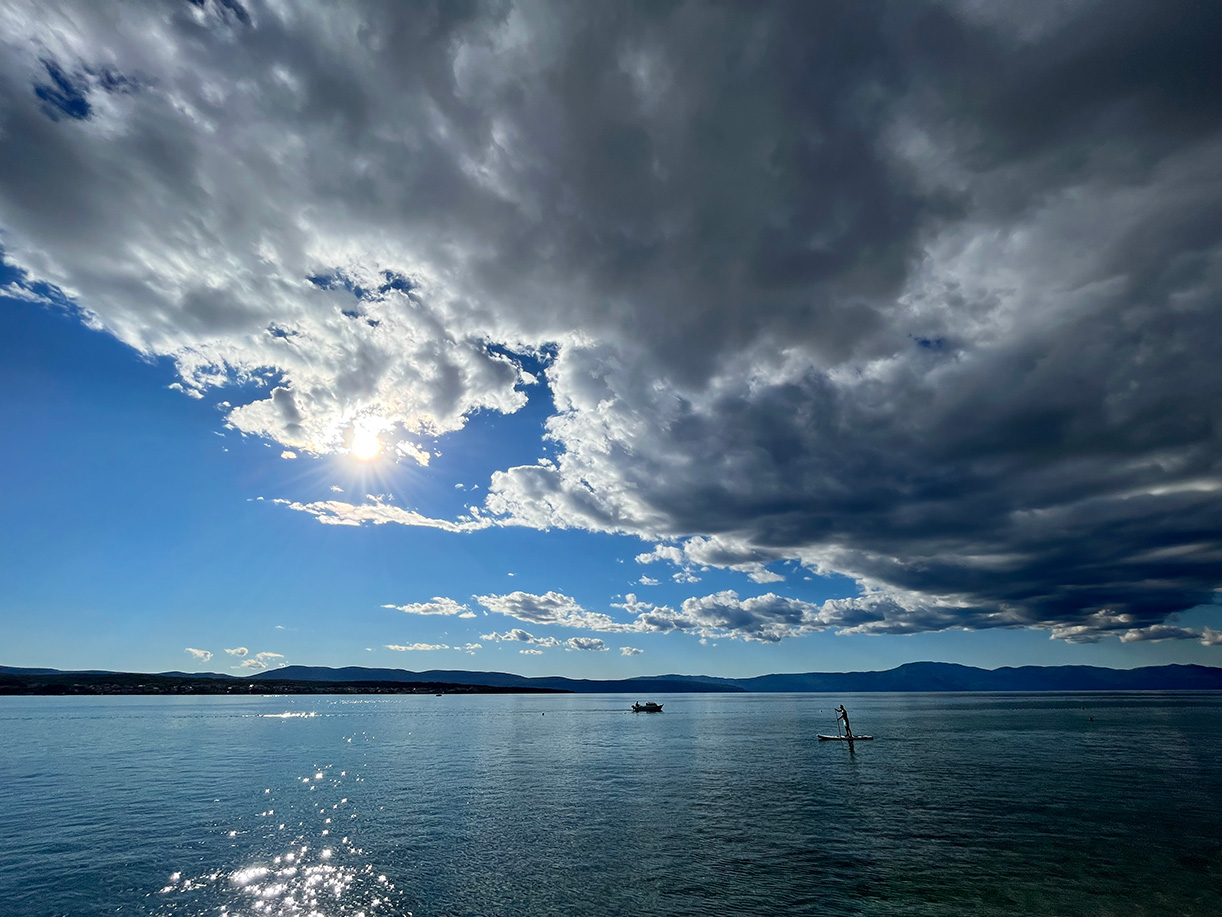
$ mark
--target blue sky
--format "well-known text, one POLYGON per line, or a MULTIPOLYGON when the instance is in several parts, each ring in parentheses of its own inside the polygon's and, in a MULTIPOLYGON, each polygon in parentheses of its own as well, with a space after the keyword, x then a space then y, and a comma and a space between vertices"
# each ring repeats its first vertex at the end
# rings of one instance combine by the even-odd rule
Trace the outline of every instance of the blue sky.
POLYGON ((14 5, 4 11, 5 61, 0 67, 0 414, 5 424, 1 622, 4 665, 241 672, 289 664, 462 668, 599 677, 879 669, 922 658, 979 665, 1219 663, 1222 539, 1222 372, 1215 357, 1222 241, 1212 164, 1222 144, 1206 94, 1182 87, 1162 50, 1193 56, 1203 23, 1154 21, 1138 6, 1099 20, 913 4, 902 13, 832 17, 816 5, 713 13, 690 5, 662 14, 535 4, 414 18, 362 3, 341 11, 302 2, 292 17, 262 4, 135 5, 116 18, 100 3, 14 5), (940 32, 947 54, 933 61, 910 36, 940 32), (835 52, 813 59, 807 42, 831 37, 835 52), (1103 48, 1124 72, 1093 66, 1103 48))

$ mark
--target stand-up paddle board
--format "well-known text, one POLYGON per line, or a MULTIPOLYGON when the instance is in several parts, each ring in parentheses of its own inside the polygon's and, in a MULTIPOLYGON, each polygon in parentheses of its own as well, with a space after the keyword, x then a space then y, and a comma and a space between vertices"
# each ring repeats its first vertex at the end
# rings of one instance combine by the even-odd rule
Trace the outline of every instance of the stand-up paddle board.
POLYGON ((822 741, 837 741, 872 740, 874 737, 867 735, 853 735, 847 713, 842 703, 836 710, 838 735, 828 735, 818 734, 817 738, 822 741), (843 734, 839 734, 841 723, 843 723, 843 734))

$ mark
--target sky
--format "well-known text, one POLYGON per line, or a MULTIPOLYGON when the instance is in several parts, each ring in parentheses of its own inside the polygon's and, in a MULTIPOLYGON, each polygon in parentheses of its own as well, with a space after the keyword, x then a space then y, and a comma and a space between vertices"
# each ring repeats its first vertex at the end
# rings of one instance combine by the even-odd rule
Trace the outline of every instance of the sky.
POLYGON ((0 7, 0 488, 0 665, 244 674, 290 664, 473 669, 584 677, 871 670, 923 659, 981 665, 1222 663, 1222 76, 1211 37, 1222 32, 1222 6, 1121 2, 436 3, 203 0, 110 3, 2 0, 0 7))

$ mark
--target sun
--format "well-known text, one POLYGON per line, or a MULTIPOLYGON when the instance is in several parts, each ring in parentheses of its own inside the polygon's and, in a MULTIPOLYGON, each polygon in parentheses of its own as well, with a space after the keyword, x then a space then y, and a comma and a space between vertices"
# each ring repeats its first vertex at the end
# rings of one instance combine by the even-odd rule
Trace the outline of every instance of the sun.
POLYGON ((377 434, 370 430, 358 427, 353 430, 349 446, 348 453, 358 460, 368 462, 378 457, 382 451, 383 445, 377 434))

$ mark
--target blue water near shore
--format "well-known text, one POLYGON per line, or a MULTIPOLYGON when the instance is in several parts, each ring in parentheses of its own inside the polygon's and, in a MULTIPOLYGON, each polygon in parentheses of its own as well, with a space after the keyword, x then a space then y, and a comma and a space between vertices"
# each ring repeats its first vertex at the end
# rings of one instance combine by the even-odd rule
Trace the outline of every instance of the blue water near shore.
POLYGON ((327 915, 634 915, 897 914, 1217 915, 1222 894, 1222 694, 1130 693, 1030 695, 676 695, 663 698, 666 713, 634 715, 627 696, 148 697, 0 699, 0 784, 3 800, 0 912, 9 917, 121 915, 327 915), (816 733, 834 731, 833 705, 844 701, 857 731, 878 737, 854 747, 815 740, 816 733))

